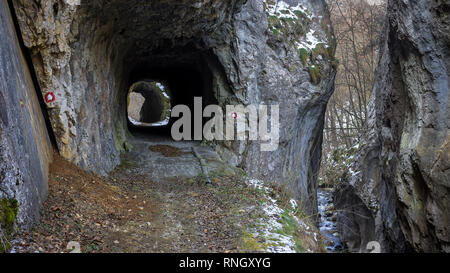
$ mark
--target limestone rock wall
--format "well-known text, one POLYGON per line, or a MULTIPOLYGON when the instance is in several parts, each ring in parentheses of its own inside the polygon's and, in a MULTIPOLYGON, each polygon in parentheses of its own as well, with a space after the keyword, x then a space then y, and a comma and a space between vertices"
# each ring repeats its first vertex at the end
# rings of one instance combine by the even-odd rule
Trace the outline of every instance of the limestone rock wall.
POLYGON ((6 218, 10 217, 9 213, 13 212, 16 222, 22 227, 27 227, 38 218, 40 205, 45 200, 47 192, 48 166, 52 158, 52 150, 44 119, 41 110, 38 99, 28 67, 19 44, 7 1, 0 1, 0 31, 1 35, 0 44, 0 217, 0 236, 2 236, 2 227, 10 229, 12 223, 6 218))
MULTIPOLYGON (((280 104, 280 143, 278 149, 272 152, 261 152, 259 143, 249 142, 245 147, 234 148, 241 153, 242 164, 252 174, 270 181, 275 181, 287 185, 302 202, 302 206, 305 211, 312 214, 317 212, 316 177, 320 162, 324 113, 329 98, 334 90, 335 71, 333 67, 335 44, 327 8, 324 1, 277 1, 265 1, 248 1, 235 17, 234 26, 236 30, 237 42, 230 51, 217 52, 220 59, 231 51, 238 55, 237 72, 231 71, 227 75, 238 75, 238 81, 231 81, 236 97, 245 103, 280 104), (283 15, 283 2, 289 11, 299 18, 293 23, 283 15), (322 79, 315 82, 313 72, 317 70, 322 79)), ((228 62, 223 60, 224 67, 230 67, 232 58, 228 58, 228 62)))
POLYGON ((169 0, 163 1, 111 0, 44 0, 40 1, 14 0, 25 44, 30 48, 43 95, 50 91, 56 93, 56 101, 47 105, 59 150, 62 155, 85 169, 105 174, 117 165, 128 138, 126 123, 126 94, 138 63, 143 74, 146 66, 158 64, 159 66, 196 64, 204 75, 211 74, 208 94, 219 104, 280 104, 280 148, 274 152, 261 152, 259 142, 241 141, 216 143, 217 150, 227 162, 244 167, 251 175, 286 184, 301 199, 306 210, 312 213, 316 211, 316 175, 320 160, 324 111, 333 89, 334 76, 333 59, 335 45, 325 1, 291 0, 278 1, 268 0, 239 0, 223 1, 215 0, 189 1, 169 0))
POLYGON ((378 240, 382 245, 384 251, 423 251, 427 252, 450 251, 450 157, 450 137, 449 133, 450 119, 449 89, 450 41, 450 3, 446 1, 402 1, 390 0, 388 6, 388 15, 370 109, 369 130, 363 142, 368 142, 360 152, 353 169, 359 174, 347 179, 335 196, 339 209, 344 210, 338 219, 342 229, 350 228, 357 236, 344 235, 344 240, 350 243, 354 249, 364 251, 366 241, 378 240))

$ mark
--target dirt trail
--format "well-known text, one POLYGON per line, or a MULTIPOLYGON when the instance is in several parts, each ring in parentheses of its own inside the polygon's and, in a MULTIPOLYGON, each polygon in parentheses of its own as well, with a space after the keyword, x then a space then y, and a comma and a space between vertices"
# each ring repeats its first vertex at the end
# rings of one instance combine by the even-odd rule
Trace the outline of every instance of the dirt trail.
POLYGON ((153 214, 138 220, 131 220, 118 231, 111 240, 117 240, 121 242, 121 250, 129 252, 217 252, 236 251, 238 246, 239 230, 231 223, 240 221, 231 217, 235 217, 228 212, 230 203, 221 203, 217 200, 216 189, 227 183, 229 187, 234 182, 224 177, 213 186, 207 186, 201 177, 193 179, 168 179, 163 182, 159 181, 155 182, 149 177, 130 175, 119 171, 114 175, 116 181, 110 182, 128 192, 139 195, 153 204, 153 214))
MULTIPOLYGON (((161 139, 150 139, 138 137, 131 142, 134 148, 123 156, 122 163, 107 177, 99 177, 85 172, 74 165, 64 160, 56 152, 49 183, 49 196, 41 211, 41 220, 29 233, 25 232, 18 234, 12 243, 14 252, 69 252, 67 245, 72 241, 79 243, 82 252, 226 252, 257 252, 269 248, 277 248, 280 233, 283 237, 287 231, 305 237, 292 227, 294 219, 288 215, 289 229, 284 229, 280 223, 275 239, 267 243, 265 236, 258 236, 258 227, 266 216, 261 206, 269 199, 261 194, 261 189, 246 185, 243 170, 230 167, 222 162, 213 150, 197 143, 176 143, 161 139), (250 227, 255 237, 247 231, 250 227), (205 182, 212 181, 212 186, 205 182)), ((316 248, 321 252, 321 248, 313 234, 303 248, 304 251, 316 248)))
POLYGON ((43 207, 41 220, 30 233, 19 234, 13 244, 13 252, 67 252, 66 246, 69 241, 80 242, 82 252, 229 252, 238 251, 240 227, 233 224, 241 222, 240 215, 234 213, 238 208, 233 196, 226 196, 218 192, 242 184, 231 169, 223 164, 205 147, 197 147, 213 166, 217 167, 213 186, 206 186, 198 160, 192 153, 189 145, 152 142, 151 145, 143 139, 136 139, 133 151, 123 156, 122 164, 106 178, 98 177, 83 171, 74 165, 64 160, 56 152, 49 184, 49 196, 43 207), (143 153, 143 149, 149 152, 143 153))

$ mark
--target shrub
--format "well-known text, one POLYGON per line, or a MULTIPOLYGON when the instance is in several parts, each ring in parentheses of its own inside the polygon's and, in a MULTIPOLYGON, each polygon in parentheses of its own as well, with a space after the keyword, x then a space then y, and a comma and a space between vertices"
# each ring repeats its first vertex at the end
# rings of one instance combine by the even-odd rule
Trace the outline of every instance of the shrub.
POLYGON ((314 65, 310 65, 309 68, 309 73, 311 78, 311 82, 316 85, 320 83, 321 81, 321 76, 322 78, 320 71, 318 67, 314 65))
POLYGON ((307 50, 305 48, 301 48, 299 51, 300 58, 303 65, 304 66, 306 66, 308 58, 309 58, 309 54, 307 50))

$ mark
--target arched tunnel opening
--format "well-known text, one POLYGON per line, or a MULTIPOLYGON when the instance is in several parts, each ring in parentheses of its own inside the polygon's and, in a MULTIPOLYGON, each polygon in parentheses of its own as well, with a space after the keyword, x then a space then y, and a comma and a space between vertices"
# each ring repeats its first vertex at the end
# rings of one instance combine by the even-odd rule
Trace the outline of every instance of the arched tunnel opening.
MULTIPOLYGON (((178 105, 187 105, 194 114, 194 97, 201 97, 203 106, 218 103, 213 90, 213 74, 208 64, 214 56, 207 50, 196 49, 193 43, 183 47, 159 49, 152 51, 151 55, 134 65, 130 71, 129 82, 130 88, 127 94, 127 127, 132 135, 149 136, 156 135, 167 139, 171 139, 171 126, 178 118, 171 118, 171 109, 178 105)), ((191 119, 193 128, 194 119, 191 119)))
POLYGON ((135 82, 130 88, 127 99, 127 111, 128 121, 132 126, 139 127, 144 127, 148 128, 155 127, 167 126, 171 116, 171 98, 169 89, 167 88, 165 84, 158 81, 148 80, 135 82))
POLYGON ((226 44, 229 35, 224 26, 230 23, 231 15, 240 7, 241 1, 216 1, 210 0, 192 4, 176 0, 153 1, 123 0, 61 2, 56 6, 18 0, 15 9, 19 11, 19 21, 25 22, 25 18, 38 16, 41 20, 56 22, 64 31, 54 32, 50 29, 31 30, 35 25, 21 24, 23 38, 27 43, 35 36, 50 35, 52 41, 59 41, 46 46, 31 48, 32 61, 44 97, 50 94, 54 100, 46 102, 51 130, 55 136, 57 147, 61 156, 75 163, 84 169, 105 175, 121 162, 121 154, 134 146, 130 143, 137 134, 149 136, 158 135, 171 139, 171 125, 177 120, 167 119, 168 108, 181 104, 186 105, 193 111, 194 97, 202 97, 203 105, 216 104, 218 98, 223 103, 232 95, 216 43, 226 44), (141 82, 160 84, 169 91, 165 93, 170 99, 169 107, 148 88, 141 82), (141 99, 142 107, 134 112, 135 118, 131 121, 128 108, 131 97, 141 99), (214 36, 218 31, 224 31, 224 36, 214 36), (140 92, 131 87, 143 87, 140 92))

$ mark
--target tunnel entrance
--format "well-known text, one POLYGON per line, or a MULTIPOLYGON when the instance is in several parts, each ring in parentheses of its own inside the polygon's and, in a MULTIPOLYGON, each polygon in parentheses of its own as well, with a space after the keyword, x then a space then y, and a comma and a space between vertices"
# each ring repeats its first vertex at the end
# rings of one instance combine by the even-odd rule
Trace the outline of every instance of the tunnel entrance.
POLYGON ((171 139, 171 125, 179 118, 171 118, 171 109, 177 105, 187 105, 194 114, 194 97, 202 97, 203 107, 212 104, 218 104, 213 86, 214 77, 211 66, 214 56, 209 50, 198 49, 193 43, 188 45, 181 47, 158 49, 152 51, 150 56, 135 63, 130 74, 130 88, 127 95, 127 105, 128 129, 134 135, 138 134, 150 136, 155 135, 163 136, 171 139))
POLYGON ((31 60, 36 69, 37 78, 44 94, 51 92, 56 100, 44 104, 49 114, 50 125, 60 154, 84 169, 105 175, 120 163, 122 152, 127 152, 133 147, 134 135, 138 132, 148 135, 162 134, 172 141, 171 134, 172 124, 178 120, 161 118, 164 111, 163 103, 150 93, 146 99, 147 92, 130 92, 131 86, 141 82, 155 82, 163 84, 170 92, 170 108, 182 104, 194 109, 194 97, 202 97, 204 106, 217 103, 217 99, 223 104, 236 98, 230 89, 229 79, 225 69, 229 67, 222 60, 222 50, 218 51, 219 44, 226 46, 232 34, 227 28, 231 23, 232 17, 241 6, 241 1, 218 1, 209 0, 193 4, 175 0, 139 1, 110 0, 97 2, 93 1, 69 1, 53 9, 52 5, 28 5, 26 1, 15 1, 23 29, 22 33, 27 43, 33 47, 31 60), (137 99, 143 104, 130 116, 128 102, 137 99), (47 41, 44 47, 36 47, 31 45, 34 39, 47 41), (25 24, 28 20, 32 22, 41 17, 43 24, 25 24), (62 27, 55 32, 53 27, 56 20, 62 27), (56 38, 59 44, 50 43, 56 38), (222 30, 224 35, 218 35, 222 30))

